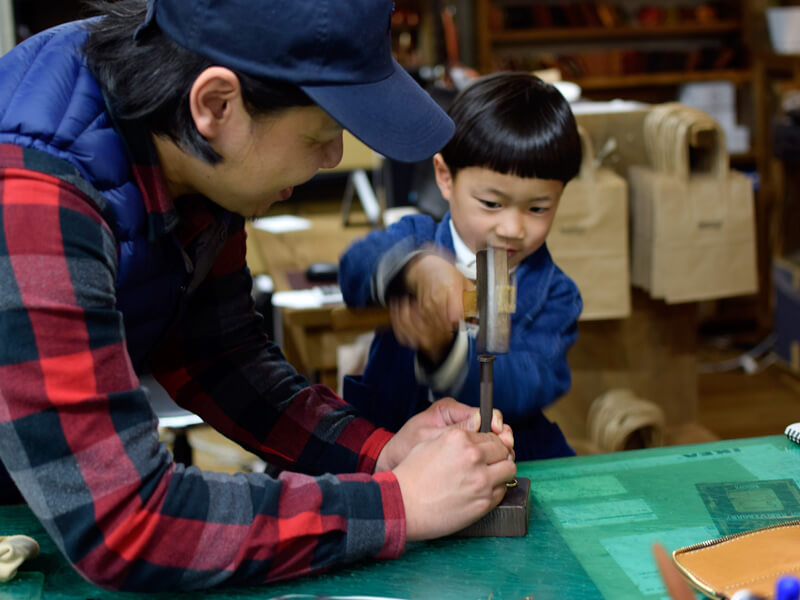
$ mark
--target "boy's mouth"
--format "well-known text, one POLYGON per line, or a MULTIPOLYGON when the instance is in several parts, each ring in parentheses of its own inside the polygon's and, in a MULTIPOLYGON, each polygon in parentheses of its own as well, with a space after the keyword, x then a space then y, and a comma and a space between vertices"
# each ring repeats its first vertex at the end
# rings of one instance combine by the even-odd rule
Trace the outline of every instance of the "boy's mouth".
POLYGON ((508 258, 511 258, 520 252, 520 251, 521 250, 512 248, 504 247, 500 247, 497 249, 505 250, 507 254, 508 258))

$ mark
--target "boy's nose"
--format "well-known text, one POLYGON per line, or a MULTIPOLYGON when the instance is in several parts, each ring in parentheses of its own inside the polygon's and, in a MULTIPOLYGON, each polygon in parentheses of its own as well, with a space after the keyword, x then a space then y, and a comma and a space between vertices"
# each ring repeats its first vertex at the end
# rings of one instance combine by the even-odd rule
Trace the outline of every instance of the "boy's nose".
POLYGON ((497 235, 503 238, 511 240, 520 240, 524 238, 523 218, 519 211, 515 210, 511 210, 506 212, 502 217, 496 231, 497 235))

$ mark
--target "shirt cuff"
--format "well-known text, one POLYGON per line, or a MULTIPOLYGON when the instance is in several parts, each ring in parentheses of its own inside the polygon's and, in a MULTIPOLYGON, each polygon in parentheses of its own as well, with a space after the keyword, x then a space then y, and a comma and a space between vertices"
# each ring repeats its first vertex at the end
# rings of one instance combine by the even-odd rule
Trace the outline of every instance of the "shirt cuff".
POLYGON ((384 471, 373 476, 380 486, 384 515, 384 544, 377 556, 380 559, 394 559, 400 556, 404 550, 406 539, 406 515, 400 485, 392 471, 384 471))
POLYGON ((357 471, 371 474, 374 472, 379 455, 388 441, 392 438, 394 434, 382 428, 377 428, 365 441, 359 453, 357 471))
POLYGON ((441 364, 434 370, 429 372, 422 366, 419 355, 415 353, 414 370, 418 382, 429 387, 438 394, 456 396, 461 389, 466 378, 468 371, 466 364, 469 348, 468 334, 462 326, 458 332, 449 354, 441 364))
POLYGON ((344 502, 346 506, 339 504, 337 508, 346 520, 347 543, 344 552, 343 562, 353 562, 368 557, 383 559, 395 559, 401 555, 405 546, 407 529, 404 503, 399 483, 393 472, 386 471, 370 476, 363 474, 345 474, 336 476, 341 485, 337 486, 341 493, 340 502, 344 502))

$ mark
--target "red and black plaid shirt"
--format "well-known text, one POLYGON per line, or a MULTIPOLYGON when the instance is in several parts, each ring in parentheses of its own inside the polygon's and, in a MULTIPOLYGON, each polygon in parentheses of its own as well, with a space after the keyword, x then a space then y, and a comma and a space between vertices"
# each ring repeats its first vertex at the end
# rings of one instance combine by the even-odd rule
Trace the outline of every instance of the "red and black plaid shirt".
MULTIPOLYGON (((40 153, 8 145, 0 146, 0 456, 32 509, 73 565, 91 581, 113 588, 141 590, 202 588, 223 583, 248 584, 302 575, 366 557, 391 558, 401 554, 405 540, 405 516, 398 483, 391 472, 372 474, 378 454, 391 435, 356 417, 351 408, 325 386, 308 386, 260 331, 250 295, 251 280, 245 262, 245 232, 239 217, 226 224, 227 241, 185 307, 180 323, 157 350, 150 364, 156 377, 179 403, 199 414, 215 428, 272 463, 309 474, 284 472, 274 479, 262 474, 219 474, 177 465, 157 438, 157 422, 135 374, 126 347, 122 315, 116 308, 117 246, 112 225, 85 192, 84 183, 47 169, 40 153)), ((179 219, 147 140, 148 155, 132 157, 153 235, 177 235, 195 262, 204 260, 195 242, 203 232, 224 227, 205 199, 183 201, 179 219)))

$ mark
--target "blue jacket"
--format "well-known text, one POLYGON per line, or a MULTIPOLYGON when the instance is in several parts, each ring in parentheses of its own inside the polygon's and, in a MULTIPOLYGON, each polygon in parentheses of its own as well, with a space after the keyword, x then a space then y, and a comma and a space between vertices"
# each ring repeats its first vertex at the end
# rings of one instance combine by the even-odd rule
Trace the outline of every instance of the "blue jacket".
MULTIPOLYGON (((494 403, 514 430, 517 460, 573 455, 558 426, 544 418, 542 410, 570 388, 570 373, 565 354, 576 339, 578 317, 583 307, 577 287, 553 262, 547 248, 543 246, 516 269, 517 309, 512 317, 510 351, 497 357, 494 363, 494 403)), ((371 421, 395 431, 412 416, 429 405, 431 397, 452 396, 469 405, 479 406, 479 378, 480 370, 474 338, 470 338, 467 363, 457 389, 434 391, 416 381, 414 365, 414 351, 400 345, 390 330, 377 332, 370 349, 368 364, 362 377, 346 377, 343 393, 345 400, 354 405, 371 421)), ((426 244, 432 243, 454 253, 449 212, 438 224, 429 216, 415 215, 404 218, 383 232, 377 231, 351 245, 341 258, 339 279, 345 301, 349 306, 363 306, 383 301, 390 284, 406 263, 410 254, 426 244)))
POLYGON ((159 340, 176 316, 190 277, 177 238, 168 231, 177 221, 175 215, 148 215, 136 182, 125 140, 117 132, 100 88, 82 58, 80 50, 88 37, 84 22, 73 22, 43 32, 13 49, 0 64, 0 143, 12 144, 40 153, 41 170, 69 181, 93 199, 113 229, 118 244, 117 305, 124 318, 128 351, 138 373, 143 369, 155 340, 159 340))

